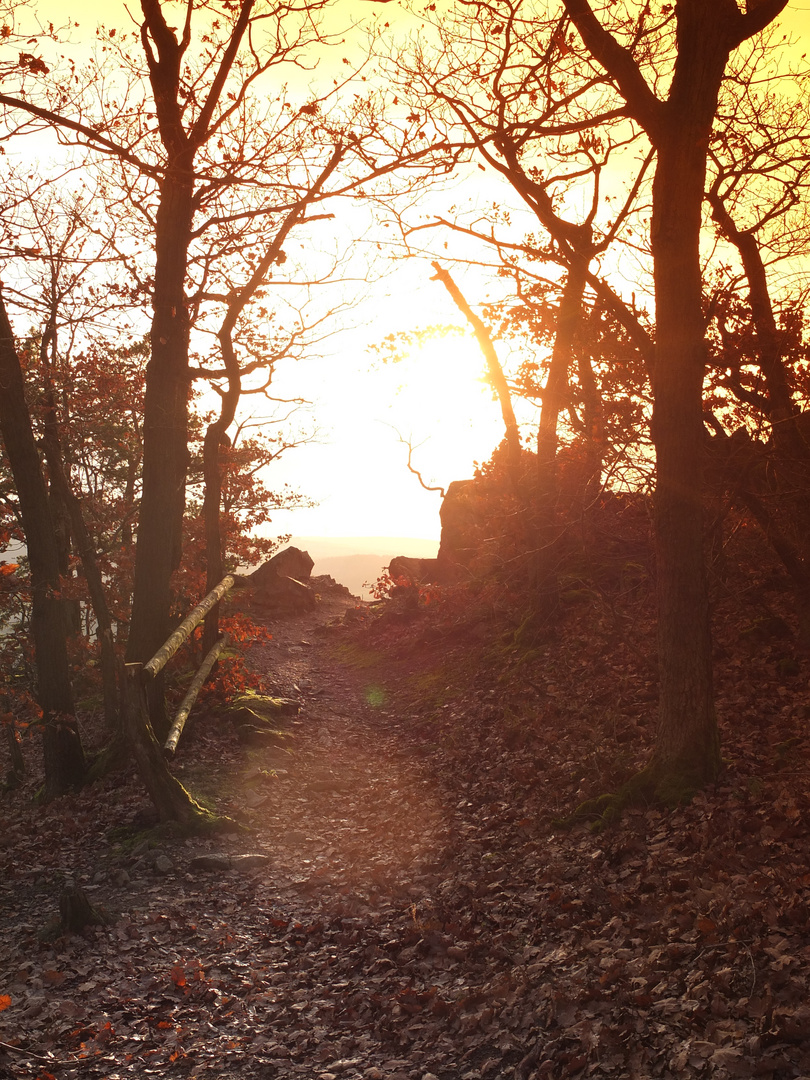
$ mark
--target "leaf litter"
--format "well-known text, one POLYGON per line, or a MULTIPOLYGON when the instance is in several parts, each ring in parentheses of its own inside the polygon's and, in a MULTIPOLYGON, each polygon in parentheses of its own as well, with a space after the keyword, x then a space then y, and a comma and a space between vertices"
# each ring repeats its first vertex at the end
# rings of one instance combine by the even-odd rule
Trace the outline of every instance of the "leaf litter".
POLYGON ((323 1080, 537 1080, 573 1077, 764 1077, 773 1080, 810 1076, 810 950, 806 658, 792 680, 779 674, 784 642, 742 658, 736 645, 718 663, 718 698, 726 763, 720 783, 674 811, 636 808, 608 833, 556 827, 553 819, 621 782, 648 754, 655 684, 649 613, 617 636, 609 612, 572 613, 564 636, 527 657, 507 648, 494 664, 479 622, 451 608, 374 619, 356 611, 349 630, 338 618, 347 602, 325 599, 319 612, 273 624, 273 640, 254 647, 250 663, 276 693, 301 701, 286 746, 244 747, 216 715, 198 717, 174 763, 183 782, 209 785, 212 798, 243 828, 214 838, 171 838, 139 826, 150 819, 140 786, 118 776, 43 808, 15 793, 0 804, 5 842, 0 873, 0 1079, 109 1080, 154 1076, 267 1080, 298 1076, 323 1080), (41 940, 67 876, 116 919, 78 935, 41 940))

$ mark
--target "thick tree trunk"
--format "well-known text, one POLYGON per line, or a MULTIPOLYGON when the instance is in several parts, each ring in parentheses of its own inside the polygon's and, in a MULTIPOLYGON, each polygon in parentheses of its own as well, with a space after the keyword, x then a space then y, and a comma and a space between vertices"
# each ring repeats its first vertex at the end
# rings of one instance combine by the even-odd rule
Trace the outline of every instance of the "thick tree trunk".
POLYGON ((176 822, 190 829, 203 828, 215 823, 217 819, 194 800, 169 770, 165 757, 152 729, 146 710, 146 701, 140 678, 141 664, 126 664, 122 690, 122 718, 129 745, 133 753, 138 770, 161 821, 176 822))
POLYGON ((59 557, 46 488, 24 392, 23 378, 12 330, 3 300, 0 296, 0 425, 19 500, 30 566, 32 590, 32 622, 37 680, 37 700, 43 715, 43 742, 46 798, 56 797, 80 786, 85 778, 86 763, 76 723, 66 644, 66 625, 60 597, 59 557))
MULTIPOLYGON (((150 360, 147 366, 143 432, 143 490, 138 521, 132 614, 126 655, 129 662, 145 663, 160 646, 170 630, 171 575, 180 563, 188 461, 189 323, 184 289, 193 210, 191 171, 178 168, 164 179, 156 222, 156 261, 150 360)), ((160 739, 168 733, 162 678, 149 687, 149 717, 160 739)))
POLYGON ((725 54, 708 81, 689 87, 704 98, 701 103, 709 121, 684 107, 659 145, 653 196, 652 240, 656 299, 656 356, 653 377, 654 404, 652 434, 656 450, 655 529, 657 562, 660 690, 659 728, 653 764, 697 787, 715 778, 720 766, 719 740, 713 702, 709 605, 703 534, 703 382, 706 362, 699 249, 706 146, 714 109, 710 98, 717 93, 725 59, 725 54))
POLYGON ((743 13, 733 0, 675 0, 677 56, 667 98, 659 100, 645 80, 632 55, 600 23, 587 0, 563 0, 587 47, 616 81, 632 116, 646 129, 658 154, 653 193, 652 241, 656 300, 656 349, 653 376, 654 411, 652 432, 657 458, 656 529, 659 618, 660 705, 657 747, 640 785, 666 801, 675 801, 717 775, 720 764, 718 731, 713 707, 708 595, 703 550, 702 495, 702 390, 705 362, 699 245, 707 152, 722 78, 731 50, 767 25, 785 5, 786 0, 759 0, 743 13))
POLYGON ((703 384, 706 360, 699 247, 707 152, 720 85, 733 41, 726 12, 691 0, 681 1, 678 11, 678 58, 664 117, 654 132, 658 156, 653 192, 652 242, 656 300, 656 355, 653 379, 654 406, 652 432, 656 450, 656 539, 659 618, 660 705, 658 738, 652 765, 688 788, 714 779, 720 767, 719 739, 713 702, 709 608, 703 534, 703 384))

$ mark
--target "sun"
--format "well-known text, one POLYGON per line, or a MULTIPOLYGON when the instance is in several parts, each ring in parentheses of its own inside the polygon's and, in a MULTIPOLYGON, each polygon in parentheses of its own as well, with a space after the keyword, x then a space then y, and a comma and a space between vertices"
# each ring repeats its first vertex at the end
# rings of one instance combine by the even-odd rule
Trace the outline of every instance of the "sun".
POLYGON ((387 404, 381 420, 386 422, 414 448, 413 463, 432 482, 446 487, 450 481, 471 475, 474 463, 486 460, 505 435, 499 406, 485 377, 485 362, 472 335, 453 333, 427 339, 384 373, 387 386, 387 404))
POLYGON ((312 370, 318 391, 315 407, 320 433, 315 443, 295 450, 274 475, 292 483, 319 503, 314 509, 295 511, 279 521, 281 529, 300 535, 360 536, 364 535, 438 537, 440 491, 427 492, 408 468, 408 442, 413 449, 412 463, 428 486, 444 489, 454 480, 472 477, 476 462, 486 461, 505 435, 499 406, 484 378, 485 362, 472 336, 462 332, 427 339, 407 351, 397 363, 370 363, 368 354, 349 350, 312 370))

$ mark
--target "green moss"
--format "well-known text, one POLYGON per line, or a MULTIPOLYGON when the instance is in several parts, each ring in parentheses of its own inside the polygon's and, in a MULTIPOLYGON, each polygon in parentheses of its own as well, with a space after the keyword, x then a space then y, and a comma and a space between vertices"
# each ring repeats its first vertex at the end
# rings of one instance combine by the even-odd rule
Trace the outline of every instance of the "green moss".
POLYGON ((801 670, 797 660, 790 657, 783 657, 777 663, 777 670, 780 676, 785 677, 794 677, 799 675, 801 670))
POLYGON ((87 782, 92 783, 116 772, 121 771, 129 767, 131 760, 131 755, 123 737, 119 735, 110 744, 99 751, 90 763, 87 773, 87 782))
POLYGON ((335 643, 332 647, 332 653, 339 662, 348 666, 359 669, 367 669, 382 665, 384 661, 383 655, 380 651, 366 647, 355 641, 335 643))
POLYGON ((107 833, 107 838, 109 842, 117 847, 117 851, 122 854, 128 854, 143 844, 146 850, 157 846, 158 842, 156 831, 156 827, 145 829, 132 825, 113 826, 107 833))
POLYGON ((566 818, 557 819, 556 824, 568 827, 588 821, 591 832, 599 832, 618 822, 626 809, 636 806, 655 806, 672 809, 689 804, 696 794, 705 786, 706 778, 701 769, 693 766, 663 765, 653 760, 647 767, 630 777, 616 792, 605 794, 582 803, 566 818))

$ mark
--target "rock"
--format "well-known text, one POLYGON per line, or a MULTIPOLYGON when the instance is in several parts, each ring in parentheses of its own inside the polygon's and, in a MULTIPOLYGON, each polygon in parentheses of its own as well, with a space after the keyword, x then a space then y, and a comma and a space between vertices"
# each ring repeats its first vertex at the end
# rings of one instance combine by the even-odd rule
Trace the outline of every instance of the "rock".
POLYGON ((309 578, 309 584, 319 594, 327 593, 347 597, 354 597, 349 588, 338 582, 330 575, 324 574, 309 578))
POLYGON ((311 610, 316 606, 315 592, 307 586, 314 562, 307 552, 294 547, 289 547, 273 556, 244 579, 244 583, 253 589, 253 601, 256 606, 273 613, 295 613, 311 610))
POLYGON ((222 872, 230 869, 230 856, 223 854, 212 854, 200 855, 192 859, 189 864, 189 869, 193 871, 197 870, 222 872))
POLYGON ((254 604, 259 608, 271 613, 294 614, 313 610, 317 604, 315 593, 304 583, 290 577, 277 574, 274 576, 264 575, 254 593, 254 604))
POLYGON ((155 871, 161 874, 168 873, 175 868, 172 860, 162 853, 156 857, 154 865, 155 871))
POLYGON ((483 498, 478 480, 470 479, 451 482, 442 501, 440 512, 441 526, 441 536, 438 554, 435 559, 423 559, 398 556, 391 560, 388 569, 390 577, 411 587, 424 583, 447 584, 461 580, 479 551, 481 532, 484 521, 483 498))
POLYGON ((479 532, 482 521, 482 501, 476 479, 450 482, 440 508, 441 536, 438 558, 443 572, 451 577, 460 570, 468 568, 479 547, 479 532))
POLYGON ((249 582, 253 585, 262 587, 266 578, 272 580, 279 576, 292 578, 299 582, 305 582, 309 580, 314 562, 307 552, 295 547, 288 547, 270 558, 249 576, 249 582))
POLYGON ((231 857, 231 864, 234 869, 244 871, 248 871, 262 869, 269 866, 271 860, 268 855, 261 853, 248 853, 235 855, 231 857))

